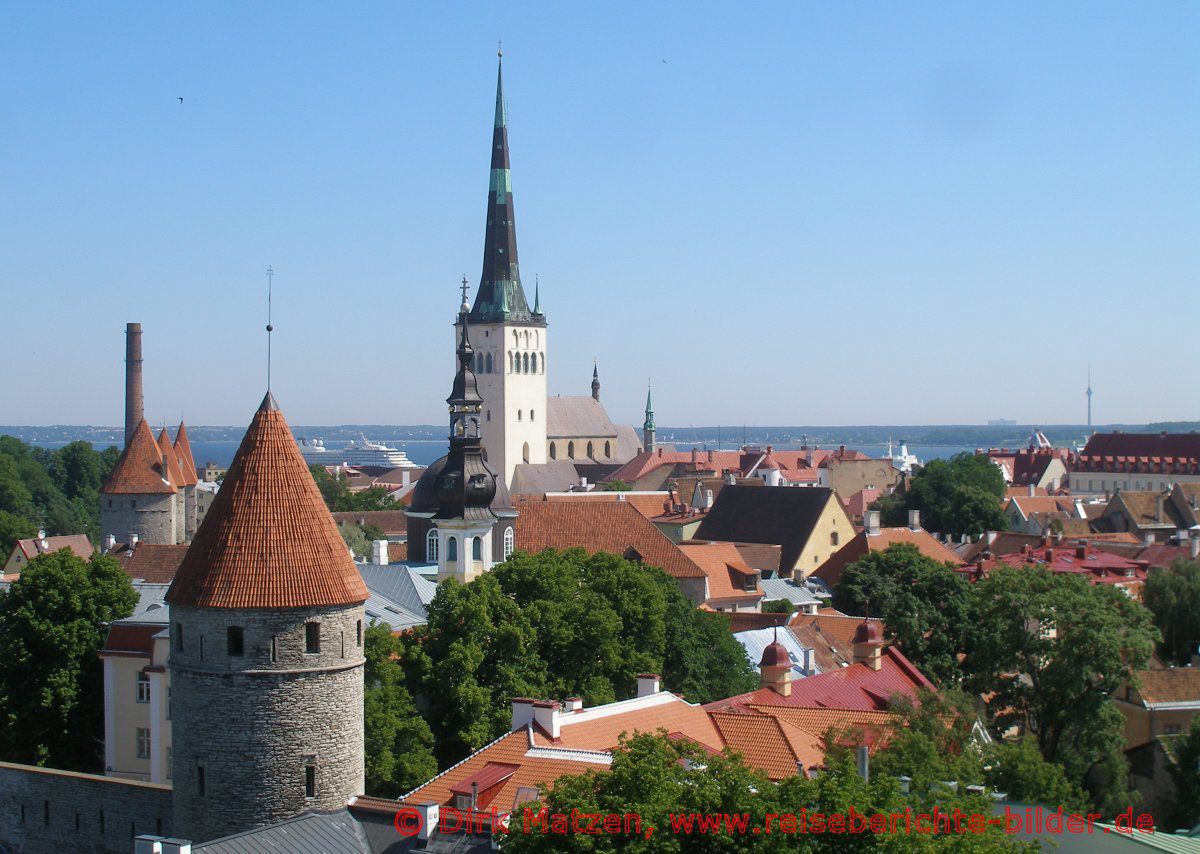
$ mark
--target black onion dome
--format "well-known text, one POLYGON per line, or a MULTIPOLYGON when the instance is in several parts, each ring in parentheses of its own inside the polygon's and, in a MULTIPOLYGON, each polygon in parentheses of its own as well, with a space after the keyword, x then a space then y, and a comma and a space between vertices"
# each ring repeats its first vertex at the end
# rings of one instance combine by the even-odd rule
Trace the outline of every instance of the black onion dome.
POLYGON ((436 481, 445 467, 448 456, 443 456, 431 464, 419 478, 411 493, 408 508, 411 512, 422 513, 435 513, 439 508, 436 481))

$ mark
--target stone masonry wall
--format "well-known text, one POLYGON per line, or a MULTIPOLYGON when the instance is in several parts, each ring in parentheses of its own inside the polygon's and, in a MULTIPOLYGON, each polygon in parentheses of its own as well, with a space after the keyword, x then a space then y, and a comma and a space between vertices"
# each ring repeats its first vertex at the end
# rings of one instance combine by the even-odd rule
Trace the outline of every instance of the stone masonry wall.
POLYGON ((133 837, 141 834, 172 835, 172 792, 170 786, 0 762, 0 849, 9 849, 20 854, 42 854, 46 852, 82 852, 86 854, 129 854, 133 849, 133 837))
POLYGON ((172 607, 170 668, 172 683, 173 772, 176 834, 199 842, 293 817, 308 810, 338 810, 364 789, 362 607, 260 611, 172 607), (244 655, 230 656, 227 649, 228 629, 233 625, 243 630, 244 655), (307 653, 305 623, 320 625, 320 652, 307 653), (306 766, 315 767, 315 796, 306 796, 306 766), (200 793, 200 767, 204 777, 204 794, 200 793))
POLYGON ((180 499, 174 494, 152 495, 105 495, 101 494, 101 530, 103 534, 113 534, 118 542, 126 542, 129 532, 137 532, 141 541, 154 544, 175 544, 181 541, 182 525, 182 516, 179 510, 180 499))

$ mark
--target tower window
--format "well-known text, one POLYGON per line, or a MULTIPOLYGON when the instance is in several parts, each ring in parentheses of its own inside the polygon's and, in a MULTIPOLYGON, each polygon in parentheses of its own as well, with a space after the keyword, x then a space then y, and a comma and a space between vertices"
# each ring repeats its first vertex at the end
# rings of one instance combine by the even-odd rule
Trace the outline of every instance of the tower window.
POLYGON ((472 559, 475 561, 482 561, 482 537, 474 537, 472 541, 472 559))
POLYGON ((439 537, 437 528, 431 528, 426 537, 426 560, 430 562, 436 562, 439 558, 439 537))
POLYGON ((346 655, 345 640, 345 633, 343 630, 340 634, 340 657, 344 659, 346 655))
POLYGON ((568 443, 567 453, 569 459, 575 459, 575 447, 573 441, 568 443))
POLYGON ((316 622, 309 622, 305 624, 305 641, 306 653, 315 654, 320 652, 320 624, 316 622))
POLYGON ((490 422, 491 419, 490 414, 490 409, 485 412, 486 421, 490 422))
POLYGON ((204 637, 202 634, 199 638, 199 659, 204 662, 205 656, 205 648, 204 637))
POLYGON ((358 647, 362 647, 363 643, 363 621, 358 619, 356 627, 356 643, 358 647))
POLYGON ((538 357, 537 353, 533 353, 531 357, 531 365, 532 367, 531 372, 535 374, 538 372, 538 357))
POLYGON ((511 527, 507 527, 504 532, 503 539, 503 555, 506 560, 511 555, 514 549, 514 529, 511 527))
POLYGON ((277 661, 277 640, 276 636, 272 636, 270 640, 270 661, 273 663, 277 661))
POLYGON ((485 360, 486 372, 489 374, 493 372, 493 357, 491 352, 487 352, 485 360))
POLYGON ((457 538, 452 536, 447 538, 447 562, 457 562, 457 538))
POLYGON ((535 410, 531 409, 530 412, 530 421, 534 421, 535 419, 535 410))
POLYGON ((606 458, 611 456, 611 443, 606 440, 604 448, 604 454, 606 458))
POLYGON ((523 419, 523 412, 522 410, 518 410, 518 421, 522 421, 523 419))
POLYGON ((556 444, 553 442, 551 442, 549 446, 549 455, 551 460, 557 459, 556 444))
POLYGON ((242 627, 232 626, 227 628, 227 650, 229 656, 243 656, 244 652, 244 637, 242 627))
POLYGON ((530 373, 530 358, 527 352, 523 357, 523 372, 527 374, 530 373))
POLYGON ((305 798, 314 798, 316 795, 316 767, 310 764, 305 766, 304 772, 305 788, 305 798))
POLYGON ((527 442, 523 444, 522 455, 524 463, 529 463, 530 459, 529 449, 529 445, 527 442))
POLYGON ((593 444, 590 440, 586 445, 587 457, 592 459, 594 456, 594 451, 593 444))

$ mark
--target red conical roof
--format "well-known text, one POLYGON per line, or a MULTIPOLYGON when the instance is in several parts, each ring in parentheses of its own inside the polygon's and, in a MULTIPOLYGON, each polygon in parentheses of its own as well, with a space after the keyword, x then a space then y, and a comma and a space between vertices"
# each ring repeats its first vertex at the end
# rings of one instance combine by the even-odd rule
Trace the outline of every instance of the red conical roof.
POLYGON ((350 605, 364 603, 369 593, 301 455, 290 429, 269 392, 251 423, 220 488, 176 574, 166 599, 169 604, 203 607, 268 609, 350 605))
POLYGON ((198 474, 194 463, 194 459, 184 422, 181 421, 177 431, 173 446, 177 458, 184 476, 186 486, 195 486, 198 482, 198 474))
POLYGON ((185 485, 185 478, 182 469, 176 456, 167 432, 164 427, 160 432, 157 442, 168 478, 173 486, 181 490, 185 485))
POLYGON ((169 480, 169 474, 163 460, 162 453, 146 421, 142 418, 101 490, 102 494, 152 494, 175 493, 176 489, 169 480))

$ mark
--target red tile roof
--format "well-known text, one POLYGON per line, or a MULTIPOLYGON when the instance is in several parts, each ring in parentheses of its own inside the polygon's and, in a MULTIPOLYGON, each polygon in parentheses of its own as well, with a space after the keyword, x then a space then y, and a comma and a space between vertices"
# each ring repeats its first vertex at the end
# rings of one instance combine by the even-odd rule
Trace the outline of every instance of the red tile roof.
POLYGON ((169 480, 178 490, 186 486, 183 470, 176 456, 167 431, 164 427, 160 432, 157 443, 169 480))
POLYGON ((745 711, 713 711, 711 718, 728 748, 741 754, 746 764, 761 770, 774 780, 782 780, 796 775, 799 764, 806 769, 822 765, 824 761, 825 749, 822 738, 770 714, 749 713, 745 711))
POLYGON ((639 557, 643 563, 661 568, 675 578, 704 577, 705 571, 691 560, 628 501, 551 500, 513 496, 518 515, 515 524, 515 546, 521 550, 536 553, 548 548, 563 550, 578 546, 590 553, 603 551, 623 556, 639 557))
POLYGON ((147 423, 144 419, 138 425, 129 443, 122 453, 101 490, 105 494, 154 494, 173 493, 177 490, 168 480, 169 475, 163 461, 162 454, 147 423))
POLYGON ((16 548, 19 548, 26 559, 30 560, 39 555, 58 551, 65 548, 70 550, 75 556, 87 560, 93 555, 94 548, 86 534, 48 536, 43 540, 37 538, 21 539, 17 541, 16 548))
POLYGON ((185 485, 190 486, 197 484, 199 479, 185 424, 181 421, 176 434, 173 447, 184 475, 185 485))
POLYGON ((705 572, 708 578, 708 601, 731 600, 762 600, 763 594, 757 582, 758 571, 747 566, 735 545, 730 543, 713 543, 689 541, 679 545, 685 555, 705 572), (744 586, 744 578, 754 576, 756 580, 752 589, 747 591, 744 586))
POLYGON ((115 556, 131 579, 157 584, 171 584, 189 548, 186 544, 173 545, 138 542, 132 552, 125 550, 118 552, 115 556))
POLYGON ((765 706, 844 709, 874 711, 887 711, 892 695, 916 696, 919 688, 934 689, 932 683, 894 647, 884 647, 881 656, 881 669, 877 671, 863 663, 856 663, 844 668, 793 680, 790 696, 785 697, 771 688, 763 688, 710 704, 705 708, 714 709, 765 706))
POLYGON ((253 419, 221 486, 177 573, 166 598, 169 604, 219 608, 291 608, 350 605, 364 603, 369 594, 285 421, 269 392, 253 419))
POLYGON ((1146 561, 1122 556, 1086 543, 1044 547, 1024 547, 1021 552, 1006 554, 980 553, 972 563, 956 569, 960 574, 971 580, 978 580, 1000 566, 1041 566, 1057 573, 1079 574, 1087 577, 1092 584, 1105 583, 1123 585, 1137 590, 1145 580, 1148 566, 1146 561))
POLYGON ((101 654, 134 654, 148 658, 152 656, 153 646, 153 637, 164 630, 164 624, 145 624, 116 622, 110 626, 101 654))
POLYGON ((1186 702, 1200 702, 1200 668, 1185 667, 1142 671, 1137 673, 1139 684, 1138 692, 1145 704, 1170 704, 1186 702))

